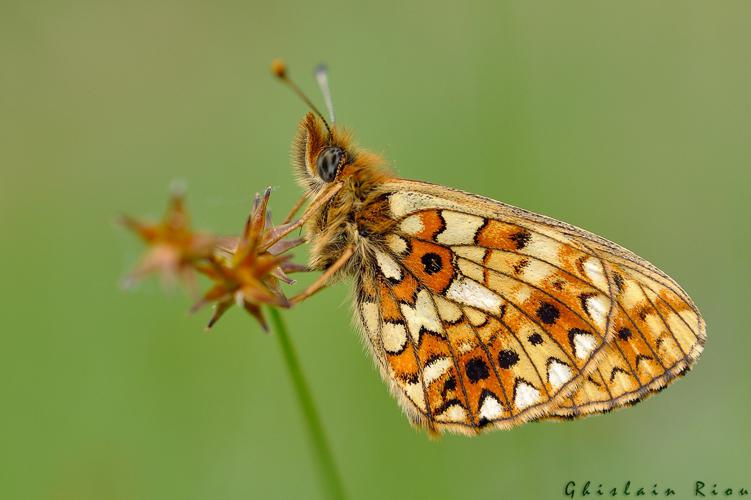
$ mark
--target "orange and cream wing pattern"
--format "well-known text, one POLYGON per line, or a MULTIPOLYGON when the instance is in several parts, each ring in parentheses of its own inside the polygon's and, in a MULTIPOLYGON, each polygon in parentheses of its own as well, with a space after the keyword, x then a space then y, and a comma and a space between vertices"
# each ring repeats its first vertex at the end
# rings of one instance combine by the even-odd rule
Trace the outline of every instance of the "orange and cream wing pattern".
POLYGON ((635 403, 661 390, 689 369, 701 353, 705 337, 703 320, 684 293, 673 283, 668 283, 669 278, 654 279, 631 265, 627 267, 603 260, 606 271, 611 278, 611 290, 617 309, 613 312, 611 322, 615 335, 603 351, 595 372, 582 383, 579 388, 550 413, 549 418, 573 418, 594 413, 606 412, 618 407, 635 403))
POLYGON ((530 420, 571 417, 605 411, 636 400, 667 385, 678 374, 688 369, 700 354, 704 339, 704 323, 692 302, 673 280, 631 253, 603 239, 572 226, 487 199, 429 184, 400 180, 385 184, 379 206, 382 234, 367 271, 356 278, 357 308, 366 337, 382 374, 404 410, 415 424, 437 432, 450 431, 473 433, 489 428, 507 428, 530 420))

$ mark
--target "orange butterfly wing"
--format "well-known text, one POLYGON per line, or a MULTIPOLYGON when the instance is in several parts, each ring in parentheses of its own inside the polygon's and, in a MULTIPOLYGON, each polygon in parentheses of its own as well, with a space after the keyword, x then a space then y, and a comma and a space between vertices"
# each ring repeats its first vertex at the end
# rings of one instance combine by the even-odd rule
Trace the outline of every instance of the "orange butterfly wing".
POLYGON ((575 227, 498 202, 430 184, 400 180, 385 184, 380 202, 390 223, 364 272, 357 279, 357 308, 368 342, 385 380, 413 423, 431 430, 473 433, 489 428, 507 428, 533 419, 571 417, 611 409, 663 387, 698 358, 704 339, 704 322, 692 302, 671 278, 621 247, 575 227))
POLYGON ((615 335, 606 347, 598 361, 596 372, 550 414, 551 418, 571 418, 589 414, 608 411, 629 404, 633 404, 663 389, 676 378, 689 370, 700 354, 705 340, 705 327, 702 319, 683 292, 662 278, 656 281, 632 266, 626 267, 611 262, 603 261, 611 280, 611 293, 615 298, 617 308, 613 313, 611 321, 615 335))

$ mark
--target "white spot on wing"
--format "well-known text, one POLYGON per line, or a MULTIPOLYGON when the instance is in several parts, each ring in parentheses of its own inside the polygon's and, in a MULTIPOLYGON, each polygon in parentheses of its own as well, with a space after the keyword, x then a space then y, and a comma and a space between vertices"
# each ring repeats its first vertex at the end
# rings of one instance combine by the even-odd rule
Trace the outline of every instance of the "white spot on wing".
POLYGON ((477 230, 484 224, 484 219, 475 216, 449 211, 442 211, 441 214, 445 224, 445 229, 437 235, 436 239, 439 243, 447 245, 457 245, 472 244, 477 230))
POLYGON ((596 346, 596 339, 592 334, 585 332, 578 332, 573 334, 573 340, 574 352, 577 358, 582 359, 587 358, 596 346))
POLYGON ((486 251, 484 248, 477 246, 457 246, 452 248, 455 254, 459 256, 478 263, 482 263, 486 251))
POLYGON ((404 325, 386 322, 382 326, 382 336, 384 348, 387 351, 391 353, 398 353, 403 349, 407 339, 406 331, 404 325))
POLYGON ((602 290, 608 290, 608 282, 605 276, 601 261, 595 257, 590 257, 584 261, 583 266, 586 275, 594 285, 602 290))
POLYGON ((405 233, 410 235, 414 235, 423 231, 424 227, 421 217, 418 215, 411 215, 403 220, 400 225, 401 231, 405 233))
POLYGON ((370 302, 365 302, 361 304, 361 315, 366 331, 371 338, 375 337, 378 331, 378 322, 379 314, 377 304, 370 302))
POLYGON ((462 304, 478 308, 494 314, 498 314, 503 300, 496 294, 477 282, 461 277, 459 277, 453 280, 446 293, 448 298, 462 304))
POLYGON ((443 414, 442 416, 445 416, 447 420, 451 421, 462 422, 466 421, 467 417, 466 410, 462 407, 456 404, 450 406, 443 414))
POLYGON ((441 357, 432 361, 425 366, 423 370, 423 376, 426 386, 438 379, 453 365, 452 360, 447 357, 441 357))
POLYGON ((517 383, 515 390, 515 398, 514 402, 516 407, 520 409, 524 409, 536 403, 540 400, 540 392, 536 388, 524 381, 519 380, 517 383))
POLYGON ((423 326, 426 329, 439 334, 444 334, 442 324, 439 319, 428 291, 422 288, 417 295, 416 302, 414 307, 404 303, 400 304, 401 311, 407 321, 408 329, 415 342, 419 342, 420 331, 423 326))
POLYGON ((516 299, 516 303, 523 304, 531 297, 532 293, 532 288, 528 286, 521 286, 516 289, 513 293, 514 293, 514 298, 516 299))
POLYGON ((466 277, 470 278, 475 281, 482 282, 484 279, 484 270, 481 266, 476 263, 466 259, 460 258, 462 259, 458 259, 458 265, 460 273, 466 277))
POLYGON ((633 385, 633 381, 630 375, 627 371, 625 366, 613 371, 611 371, 611 387, 617 391, 619 390, 625 392, 633 385))
POLYGON ((554 265, 560 265, 561 261, 559 255, 563 247, 560 243, 548 237, 534 233, 532 233, 528 242, 522 251, 522 253, 530 255, 554 265))
POLYGON ((602 295, 588 296, 585 301, 586 303, 586 310, 599 328, 604 331, 607 324, 607 318, 610 306, 610 301, 602 295))
POLYGON ((419 408, 423 411, 427 410, 426 409, 424 394, 422 384, 419 382, 415 383, 409 384, 403 384, 404 390, 407 395, 413 402, 419 408))
POLYGON ((558 389, 571 379, 572 373, 568 365, 557 360, 553 359, 549 364, 548 369, 548 379, 554 391, 558 389))
POLYGON ((462 316, 462 311, 456 304, 445 299, 441 296, 436 295, 434 298, 441 318, 445 321, 451 323, 457 322, 462 316))
POLYGON ((483 401, 482 405, 480 408, 478 417, 488 420, 492 420, 496 419, 502 415, 503 411, 503 407, 496 397, 491 394, 487 394, 483 401))
POLYGON ((377 263, 383 274, 386 278, 390 278, 396 280, 400 280, 402 276, 402 272, 400 267, 392 257, 385 253, 380 251, 375 251, 377 263))
POLYGON ((534 259, 529 259, 527 265, 522 269, 522 273, 526 281, 539 286, 551 277, 556 272, 555 268, 544 262, 534 259))
POLYGON ((402 238, 395 234, 392 233, 387 236, 386 241, 388 246, 392 251, 398 255, 401 255, 405 253, 408 247, 406 241, 402 238))
POLYGON ((487 318, 486 314, 473 308, 464 308, 464 311, 471 324, 475 326, 478 326, 486 322, 487 318))
POLYGON ((419 210, 434 208, 443 209, 453 209, 459 211, 466 210, 466 208, 457 203, 428 194, 411 191, 401 191, 390 195, 389 200, 390 207, 393 217, 400 218, 419 210))

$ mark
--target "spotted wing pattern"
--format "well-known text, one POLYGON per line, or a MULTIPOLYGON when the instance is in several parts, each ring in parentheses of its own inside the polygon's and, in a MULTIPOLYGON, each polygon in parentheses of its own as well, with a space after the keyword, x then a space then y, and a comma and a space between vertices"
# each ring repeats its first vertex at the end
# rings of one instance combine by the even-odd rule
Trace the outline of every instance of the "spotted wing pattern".
POLYGON ((384 378, 412 422, 435 432, 450 431, 473 433, 489 428, 506 428, 534 419, 574 417, 604 411, 632 402, 667 385, 675 376, 690 367, 700 353, 704 338, 704 323, 690 299, 675 282, 648 263, 612 243, 574 227, 500 203, 437 186, 401 180, 385 187, 380 212, 389 221, 372 255, 372 272, 357 277, 357 309, 369 343, 384 378))
POLYGON ((699 356, 704 342, 704 324, 697 311, 690 306, 682 292, 637 272, 610 262, 605 262, 617 308, 611 320, 615 336, 603 351, 595 373, 586 379, 574 393, 549 414, 549 418, 573 418, 583 415, 608 411, 629 404, 633 404, 665 388, 672 380, 686 372, 699 356))

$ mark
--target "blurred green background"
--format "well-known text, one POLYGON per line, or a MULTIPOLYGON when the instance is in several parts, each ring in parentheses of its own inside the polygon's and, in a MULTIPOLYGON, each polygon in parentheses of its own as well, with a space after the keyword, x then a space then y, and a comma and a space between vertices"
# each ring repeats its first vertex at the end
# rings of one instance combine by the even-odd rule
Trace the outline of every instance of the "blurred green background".
POLYGON ((142 251, 137 239, 112 223, 120 212, 155 218, 161 216, 172 179, 187 180, 189 205, 197 228, 238 233, 255 191, 274 185, 273 207, 280 216, 299 195, 288 164, 289 144, 305 106, 268 73, 271 58, 285 56, 293 76, 320 103, 311 70, 318 61, 328 61, 338 121, 352 128, 360 144, 388 156, 399 175, 464 189, 563 219, 623 244, 672 274, 694 298, 706 317, 709 337, 705 353, 694 372, 659 396, 628 410, 575 422, 534 424, 472 438, 449 436, 435 442, 411 428, 381 381, 351 324, 348 284, 337 285, 286 315, 351 498, 562 498, 566 481, 671 486, 688 499, 694 480, 750 489, 751 402, 749 356, 751 89, 749 2, 377 2, 97 1, 4 1, 0 5, 0 221, 2 233, 3 346, 0 350, 0 497, 10 499, 174 499, 321 498, 300 414, 276 342, 246 316, 233 309, 210 335, 202 333, 209 311, 188 316, 189 299, 180 293, 165 294, 154 280, 125 292, 117 284, 142 251))

